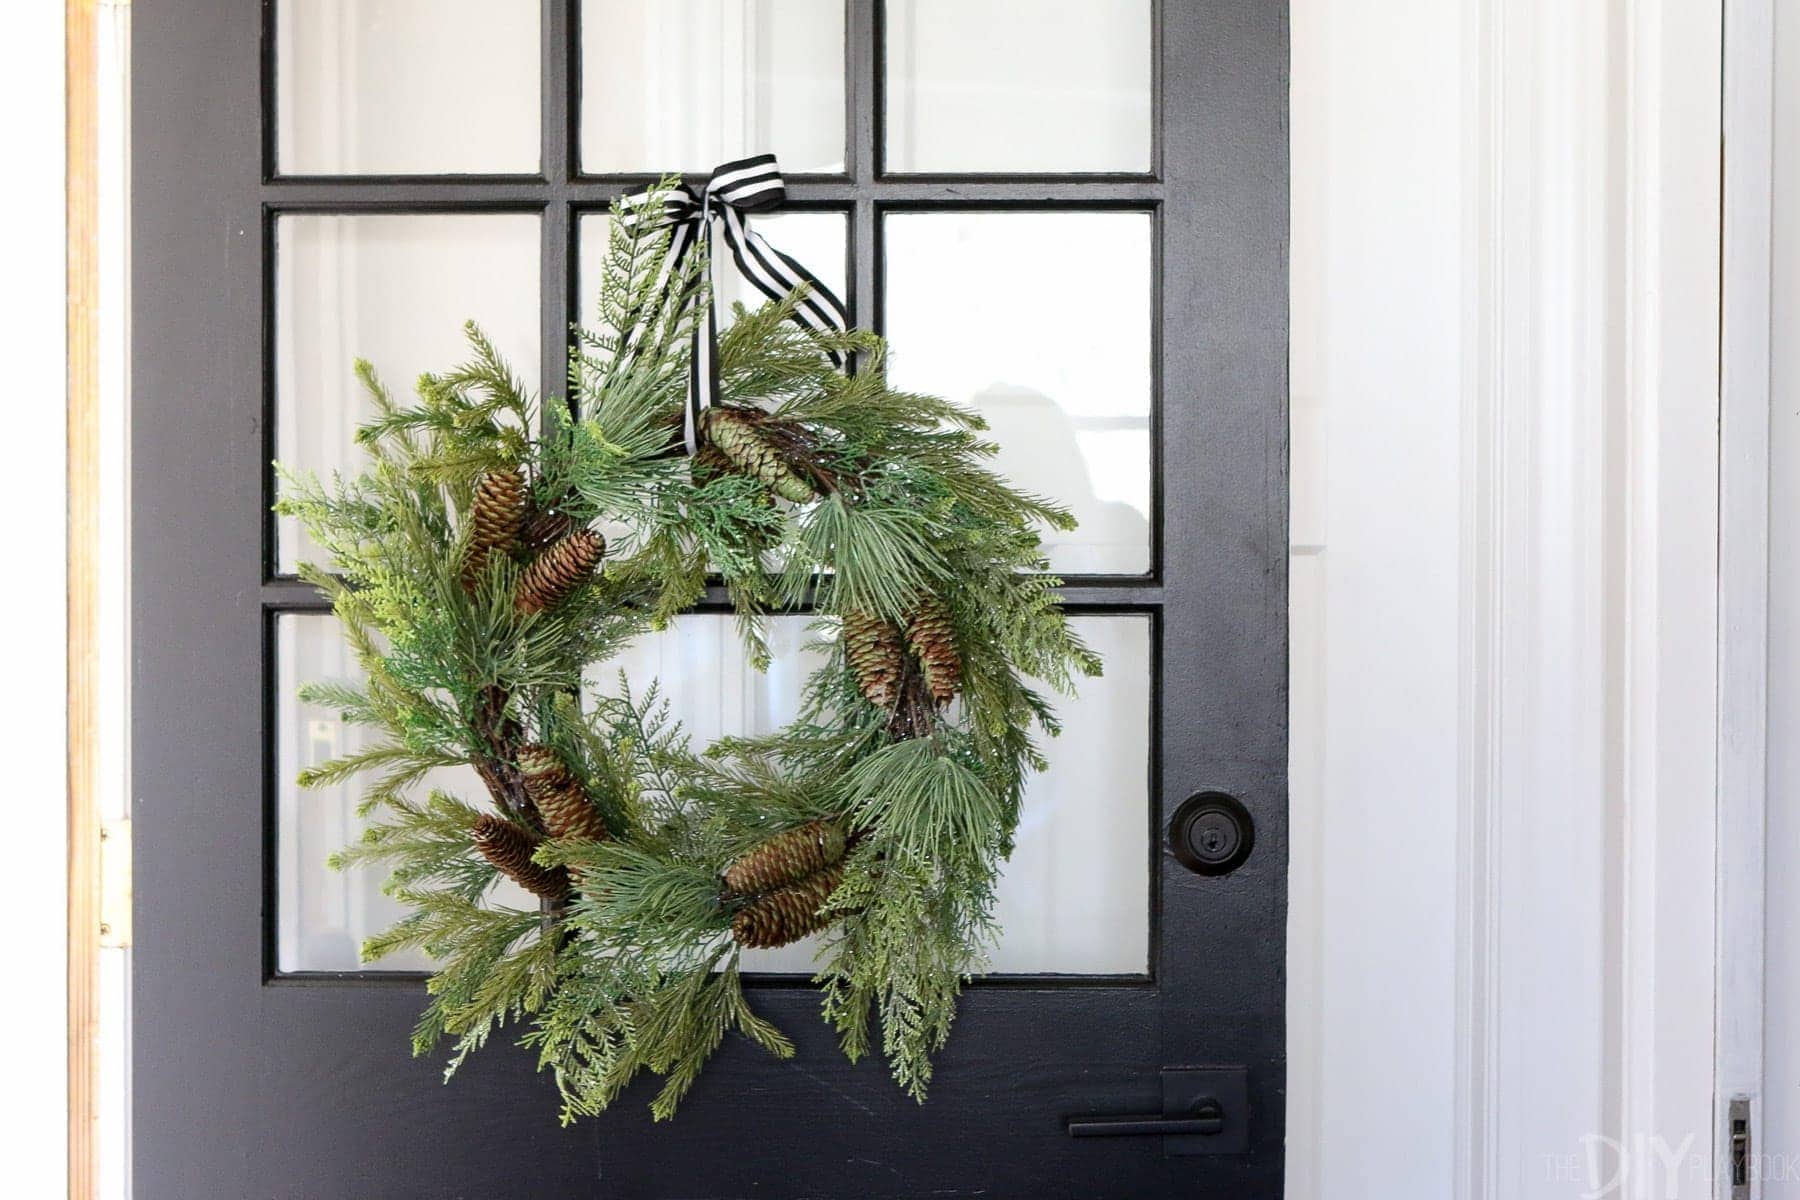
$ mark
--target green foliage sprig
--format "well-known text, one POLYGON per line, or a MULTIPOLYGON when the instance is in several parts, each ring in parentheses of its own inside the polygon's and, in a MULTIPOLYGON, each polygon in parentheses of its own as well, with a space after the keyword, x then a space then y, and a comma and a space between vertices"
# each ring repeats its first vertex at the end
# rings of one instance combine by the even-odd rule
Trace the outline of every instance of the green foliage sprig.
POLYGON ((537 400, 472 324, 467 364, 418 381, 416 402, 398 404, 367 364, 357 364, 375 413, 357 434, 371 461, 359 479, 326 481, 286 470, 279 511, 300 519, 328 560, 303 571, 331 600, 365 678, 307 685, 305 697, 377 732, 368 748, 306 771, 306 786, 366 777, 364 837, 332 859, 337 867, 380 865, 409 915, 364 945, 365 958, 418 947, 438 964, 414 1050, 455 1041, 449 1072, 502 1025, 517 1024, 561 1089, 565 1119, 601 1112, 643 1070, 665 1078, 652 1110, 668 1117, 725 1034, 736 1030, 783 1057, 793 1045, 750 1007, 741 984, 742 929, 752 918, 793 934, 824 927, 817 977, 825 1013, 852 1059, 871 1049, 873 1019, 897 1082, 922 1100, 964 982, 992 944, 995 882, 1011 846, 1026 777, 1043 765, 1033 733, 1057 731, 1043 687, 1064 690, 1100 664, 1064 622, 1036 529, 1072 525, 1065 510, 994 475, 978 413, 887 385, 882 341, 867 332, 808 332, 790 320, 798 295, 748 311, 740 306, 720 342, 720 370, 733 424, 691 460, 678 451, 692 297, 704 278, 697 255, 664 279, 668 237, 616 208, 595 331, 577 331, 566 400, 537 400), (696 751, 654 684, 599 694, 600 670, 638 637, 695 605, 713 577, 724 582, 753 660, 767 662, 762 624, 773 611, 809 610, 825 655, 794 723, 768 736, 732 737, 696 751), (521 605, 521 579, 547 548, 522 535, 493 554, 476 544, 480 483, 517 480, 525 510, 503 516, 554 537, 593 527, 608 539, 603 568, 575 576, 541 604, 521 605), (778 895, 733 895, 721 882, 727 866, 808 828, 831 829, 829 874, 809 878, 822 909, 778 895), (606 836, 558 836, 524 761, 557 763, 606 836), (536 866, 512 872, 549 892, 538 906, 507 907, 495 895, 509 861, 478 850, 472 832, 499 816, 536 866), (425 784, 450 766, 474 766, 486 796, 463 798, 425 784), (927 645, 908 631, 927 604, 948 630, 927 645), (950 705, 921 683, 928 664, 958 689, 950 705), (854 653, 845 645, 847 617, 871 639, 854 653), (853 373, 831 369, 827 351, 854 356, 853 373))

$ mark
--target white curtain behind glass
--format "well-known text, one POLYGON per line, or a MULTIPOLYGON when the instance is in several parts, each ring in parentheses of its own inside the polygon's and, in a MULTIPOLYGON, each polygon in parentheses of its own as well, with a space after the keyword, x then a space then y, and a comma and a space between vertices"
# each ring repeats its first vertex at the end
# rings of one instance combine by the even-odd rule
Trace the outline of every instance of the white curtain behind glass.
MULTIPOLYGON (((1146 616, 1077 616, 1074 627, 1106 658, 1106 676, 1083 682, 1077 697, 1058 700, 1066 732, 1044 743, 1051 769, 1029 783, 1015 854, 1004 867, 996 914, 1004 930, 991 964, 994 972, 1140 973, 1146 970, 1148 945, 1150 808, 1148 788, 1150 621, 1146 616)), ((797 715, 806 675, 818 661, 806 618, 780 618, 769 623, 774 660, 767 674, 759 674, 747 663, 728 615, 688 615, 594 673, 601 690, 616 694, 618 670, 628 671, 634 691, 656 677, 684 726, 701 746, 724 733, 767 733, 797 715)), ((746 970, 812 972, 818 938, 744 956, 746 970)))
MULTIPOLYGON (((420 373, 446 371, 469 358, 463 323, 477 320, 534 392, 539 378, 539 218, 532 214, 475 214, 313 215, 284 215, 276 227, 276 411, 278 459, 329 476, 334 470, 352 477, 366 469, 366 455, 354 443, 355 428, 374 411, 352 368, 356 357, 370 360, 397 400, 408 401, 420 373)), ((295 522, 283 518, 278 524, 279 562, 285 572, 315 553, 295 522)))
MULTIPOLYGON (((366 938, 387 928, 410 910, 382 892, 386 872, 376 867, 333 872, 326 864, 328 856, 359 838, 367 822, 356 813, 368 780, 362 777, 338 786, 301 790, 294 782, 299 772, 364 747, 381 734, 342 722, 335 711, 301 702, 295 692, 300 683, 310 681, 360 682, 362 675, 334 617, 324 614, 288 614, 276 626, 277 697, 277 967, 283 971, 348 971, 362 969, 360 946, 366 938)), ((436 788, 486 808, 486 790, 472 767, 432 770, 415 788, 419 797, 436 788)), ((489 894, 488 903, 527 910, 537 909, 537 899, 503 878, 489 894)), ((429 970, 430 960, 422 951, 409 950, 381 959, 370 970, 429 970)))
MULTIPOLYGON (((1106 658, 1107 674, 1058 704, 1067 730, 1045 745, 1051 769, 1029 783, 1015 855, 1004 867, 996 915, 1005 930, 991 964, 996 972, 1140 973, 1147 969, 1150 813, 1148 783, 1150 621, 1146 616, 1078 616, 1075 627, 1106 658)), ((307 679, 355 680, 359 675, 332 617, 308 614, 283 617, 277 628, 278 698, 278 961, 281 970, 355 970, 359 943, 403 914, 401 906, 382 894, 379 870, 330 871, 325 858, 360 834, 362 823, 355 815, 360 784, 301 792, 292 782, 298 771, 364 745, 367 732, 343 725, 332 712, 298 702, 293 688, 307 679)), ((770 732, 797 714, 806 675, 819 662, 806 617, 779 618, 769 623, 774 661, 766 674, 748 666, 728 615, 684 616, 591 673, 597 690, 615 694, 621 669, 639 694, 655 679, 699 747, 725 734, 770 732)), ((747 970, 811 972, 816 939, 780 949, 746 954, 747 970)), ((426 782, 481 805, 485 792, 471 769, 436 772, 426 782)), ((419 969, 428 965, 423 955, 410 953, 380 963, 382 969, 419 969)), ((495 897, 507 905, 530 908, 535 901, 509 883, 495 897)))
POLYGON ((277 4, 278 165, 284 174, 529 174, 540 168, 540 5, 479 0, 289 0, 277 4))
POLYGON ((844 165, 844 5, 841 0, 584 0, 582 7, 582 93, 581 164, 586 173, 707 171, 721 162, 761 152, 774 152, 786 173, 841 173, 844 165))

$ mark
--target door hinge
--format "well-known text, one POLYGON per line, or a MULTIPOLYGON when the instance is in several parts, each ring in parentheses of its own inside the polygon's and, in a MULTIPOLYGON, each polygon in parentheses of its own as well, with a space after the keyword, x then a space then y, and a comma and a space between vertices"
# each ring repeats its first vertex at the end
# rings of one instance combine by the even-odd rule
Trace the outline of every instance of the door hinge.
POLYGON ((1727 1160, 1730 1200, 1752 1200, 1752 1172, 1754 1161, 1750 1099, 1745 1096, 1734 1096, 1728 1105, 1727 1160))
POLYGON ((131 821, 127 818, 103 823, 100 832, 100 945, 104 948, 126 948, 132 945, 132 854, 131 821))

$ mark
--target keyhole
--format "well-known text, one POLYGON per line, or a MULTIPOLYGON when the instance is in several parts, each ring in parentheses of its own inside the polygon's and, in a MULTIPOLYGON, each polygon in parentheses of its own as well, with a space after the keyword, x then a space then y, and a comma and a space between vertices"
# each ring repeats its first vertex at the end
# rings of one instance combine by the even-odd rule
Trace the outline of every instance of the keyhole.
POLYGON ((1229 874, 1246 860, 1254 845, 1254 826, 1248 810, 1235 798, 1223 792, 1197 793, 1182 804, 1171 821, 1169 832, 1170 849, 1179 862, 1198 874, 1212 876, 1229 874))

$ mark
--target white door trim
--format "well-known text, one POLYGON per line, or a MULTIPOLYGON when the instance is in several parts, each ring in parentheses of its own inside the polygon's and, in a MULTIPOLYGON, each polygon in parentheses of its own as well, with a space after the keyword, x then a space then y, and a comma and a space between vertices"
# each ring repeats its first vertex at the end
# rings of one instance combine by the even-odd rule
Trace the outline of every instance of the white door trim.
MULTIPOLYGON (((1513 1200, 1522 1197, 1713 1195, 1715 1022, 1744 1023, 1716 1002, 1738 988, 1714 975, 1753 878, 1739 871, 1755 757, 1738 735, 1756 716, 1734 663, 1758 650, 1755 627, 1738 625, 1754 591, 1754 482, 1735 473, 1749 436, 1732 391, 1720 444, 1722 0, 1462 0, 1351 7, 1297 0, 1295 21, 1293 839, 1291 848, 1289 1189, 1294 1197, 1513 1200)), ((1726 337, 1746 334, 1735 306, 1726 337)))
POLYGON ((1466 183, 1468 373, 1465 394, 1457 1023, 1456 1195, 1473 1198, 1576 1194, 1616 1181, 1616 1196, 1711 1194, 1715 928, 1719 705, 1718 564, 1719 171, 1721 11, 1685 0, 1596 5, 1550 0, 1470 0, 1468 130, 1474 150, 1466 183))
POLYGON ((1712 1118, 1717 888, 1719 321, 1722 4, 1653 0, 1624 8, 1624 269, 1623 486, 1624 498, 1622 813, 1620 1129, 1633 1175, 1625 1195, 1711 1196, 1717 1147, 1712 1118))
MULTIPOLYGON (((1765 819, 1768 794, 1767 759, 1770 571, 1771 365, 1775 0, 1725 0, 1723 119, 1724 166, 1719 517, 1719 637, 1717 991, 1715 1130, 1727 1138, 1732 1097, 1749 1099, 1753 1157, 1762 1119, 1764 1011, 1765 819)), ((1729 1144, 1720 1144, 1722 1169, 1729 1170, 1729 1144)), ((1752 1196, 1761 1197, 1761 1182, 1751 1171, 1752 1196)))
POLYGON ((1581 1134, 1609 1127, 1602 1063, 1608 1058, 1606 958, 1613 915, 1607 902, 1613 842, 1612 676, 1610 558, 1618 543, 1607 426, 1616 417, 1616 197, 1613 190, 1613 30, 1605 6, 1546 0, 1475 0, 1470 6, 1472 88, 1465 229, 1467 345, 1464 420, 1457 989, 1456 1194, 1469 1200, 1504 1200, 1536 1194, 1574 1167, 1581 1134))

